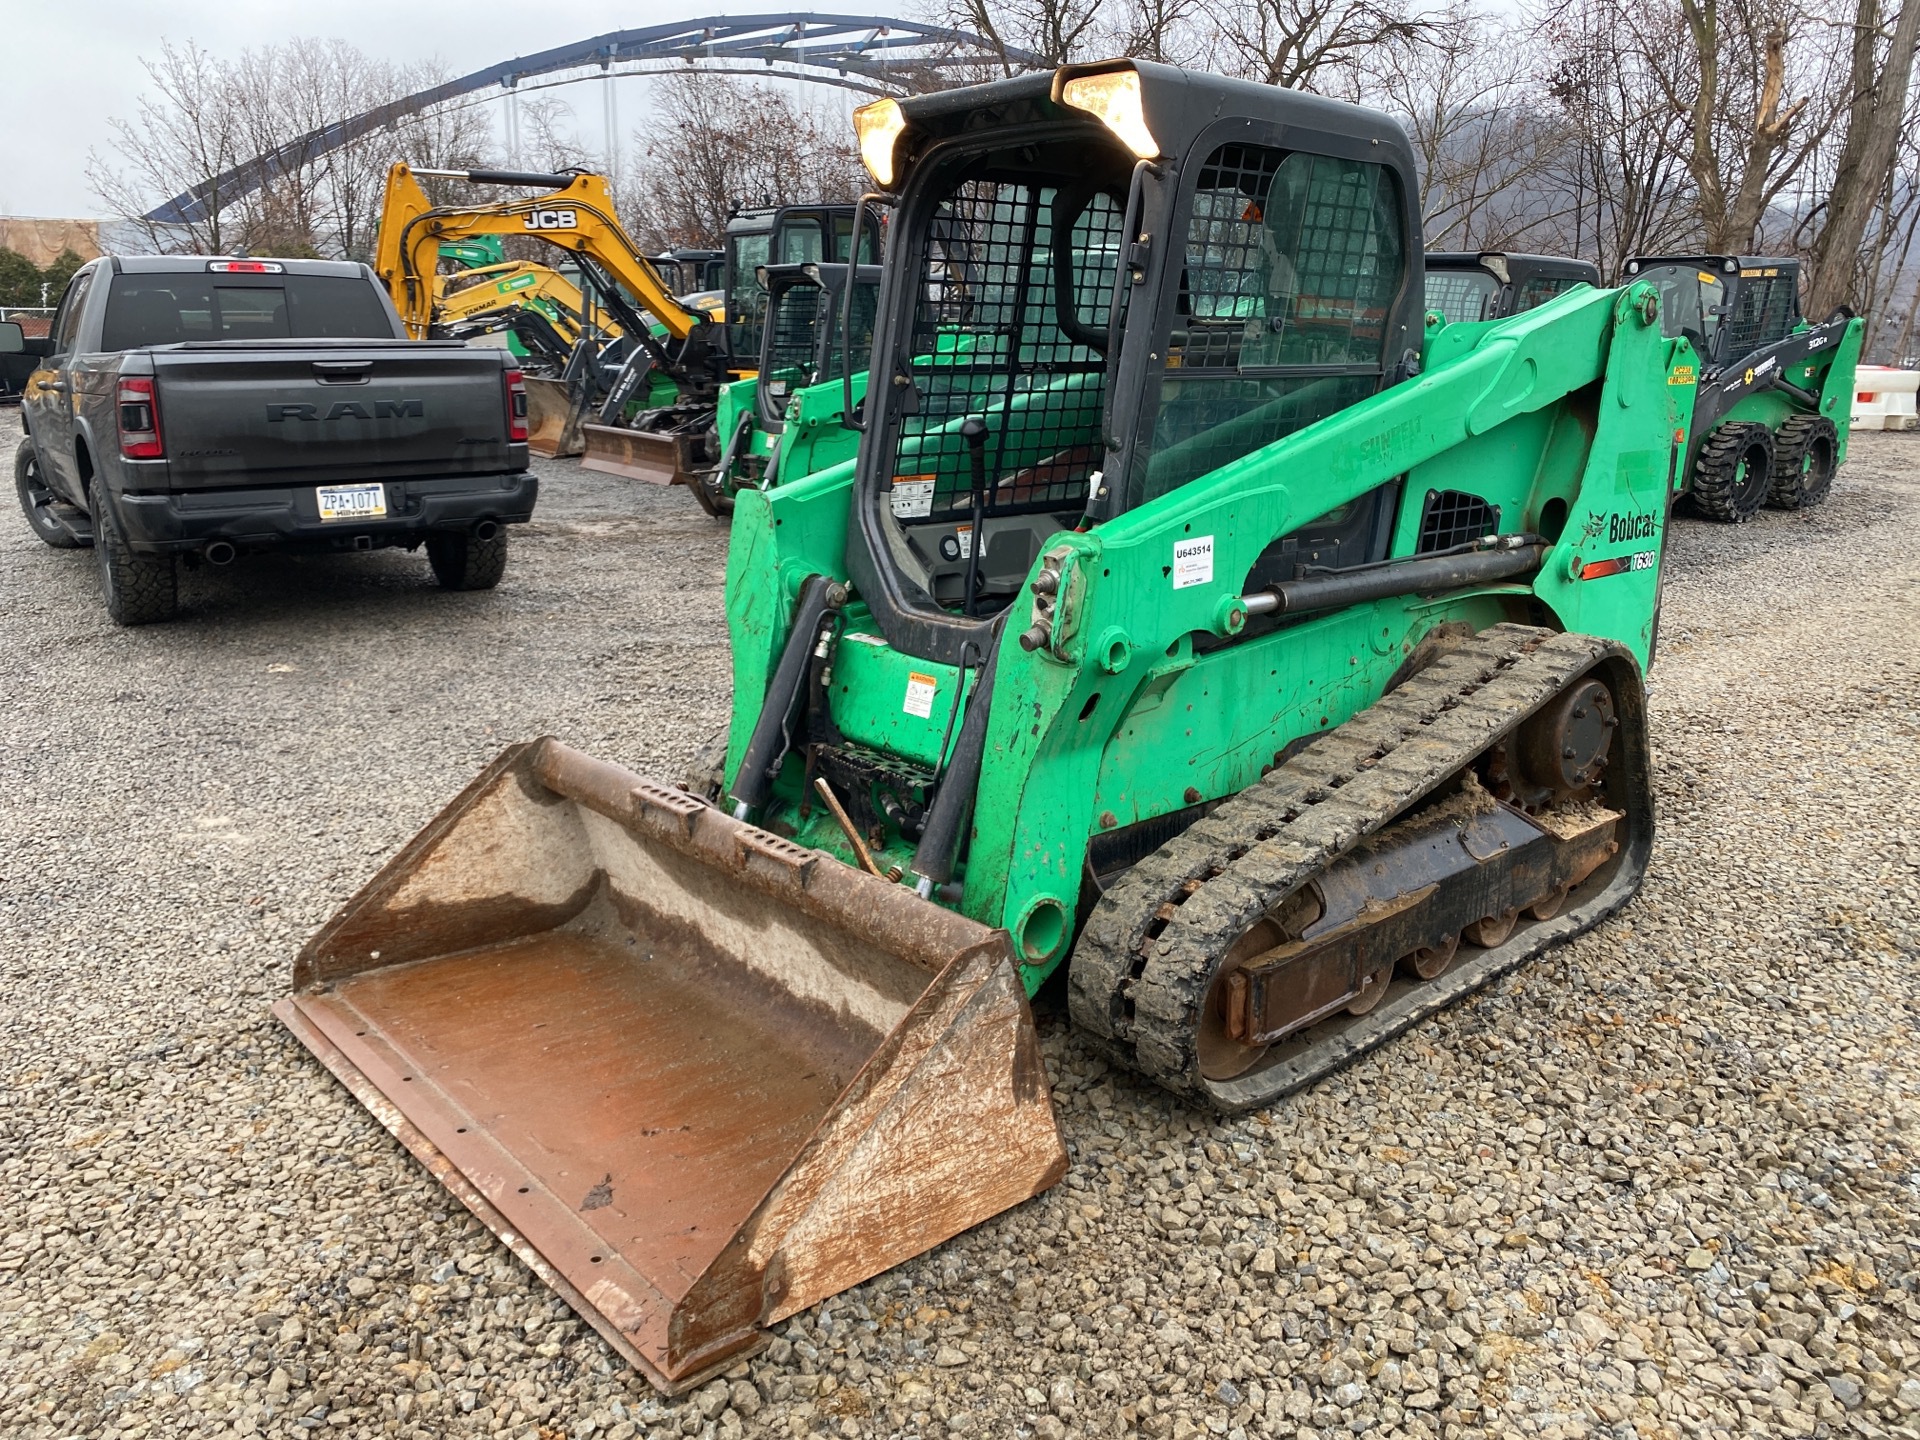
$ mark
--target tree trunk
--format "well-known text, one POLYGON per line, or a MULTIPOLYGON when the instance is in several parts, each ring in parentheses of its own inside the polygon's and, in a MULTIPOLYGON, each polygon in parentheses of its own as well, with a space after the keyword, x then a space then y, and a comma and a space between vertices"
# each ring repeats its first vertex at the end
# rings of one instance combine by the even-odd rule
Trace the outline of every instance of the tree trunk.
POLYGON ((1882 68, 1877 71, 1879 0, 1858 0, 1846 131, 1825 224, 1814 240, 1806 309, 1817 320, 1852 298, 1855 273, 1867 224, 1884 189, 1905 113, 1916 45, 1920 37, 1920 0, 1904 0, 1882 68))

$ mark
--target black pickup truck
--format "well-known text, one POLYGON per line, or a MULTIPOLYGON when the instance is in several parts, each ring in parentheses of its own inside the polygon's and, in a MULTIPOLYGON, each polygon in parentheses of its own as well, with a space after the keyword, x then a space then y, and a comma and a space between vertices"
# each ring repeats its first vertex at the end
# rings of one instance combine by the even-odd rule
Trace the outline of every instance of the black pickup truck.
POLYGON ((23 389, 24 440, 15 463, 21 508, 38 537, 54 547, 94 546, 110 615, 124 626, 168 619, 176 612, 177 565, 226 564, 242 553, 276 550, 359 550, 424 544, 433 574, 446 589, 490 589, 504 572, 507 525, 530 519, 538 489, 528 465, 525 386, 507 351, 407 338, 386 294, 366 266, 345 262, 177 257, 102 257, 75 273, 45 340, 26 341, 39 358, 23 389))

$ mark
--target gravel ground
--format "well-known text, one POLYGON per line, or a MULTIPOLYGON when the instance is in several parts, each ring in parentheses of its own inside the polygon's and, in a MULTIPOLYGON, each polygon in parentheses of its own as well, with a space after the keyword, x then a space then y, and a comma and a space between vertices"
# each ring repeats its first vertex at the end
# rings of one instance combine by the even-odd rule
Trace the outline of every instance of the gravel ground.
POLYGON ((246 563, 189 581, 180 624, 126 633, 105 622, 88 557, 42 549, 17 518, 0 521, 0 1433, 10 1436, 584 1436, 794 1434, 1269 1436, 1920 1434, 1920 1062, 1915 1061, 1920 694, 1920 437, 1862 436, 1827 506, 1742 527, 1676 526, 1653 694, 1661 833, 1644 896, 1613 922, 1272 1113, 1225 1122, 1194 1114, 1092 1058, 1042 1005, 1043 1041, 1075 1164, 1052 1193, 785 1325, 769 1350, 691 1398, 662 1402, 430 1180, 267 1015, 299 942, 509 739, 544 732, 666 778, 722 719, 728 695, 720 591, 725 536, 685 498, 547 465, 543 501, 494 594, 442 595, 417 556, 246 563))

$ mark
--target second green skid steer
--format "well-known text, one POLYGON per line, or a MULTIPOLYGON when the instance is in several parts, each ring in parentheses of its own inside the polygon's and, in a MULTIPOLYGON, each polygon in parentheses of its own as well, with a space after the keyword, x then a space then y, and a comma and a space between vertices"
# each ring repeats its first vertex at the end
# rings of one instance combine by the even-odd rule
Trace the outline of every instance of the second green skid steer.
POLYGON ((1416 162, 1394 122, 1317 96, 1119 61, 866 106, 856 124, 889 234, 856 457, 736 499, 726 583, 735 700, 725 760, 689 794, 546 739, 509 749, 307 944, 279 1015, 418 1157, 656 1384, 685 1389, 758 1344, 767 1325, 927 1249, 1056 1182, 1067 1163, 1027 997, 1057 973, 1086 1041, 1203 1108, 1268 1106, 1626 904, 1640 883, 1653 833, 1642 669, 1652 651, 1664 536, 1693 405, 1690 342, 1663 334, 1655 288, 1578 289, 1505 321, 1425 329, 1416 162))

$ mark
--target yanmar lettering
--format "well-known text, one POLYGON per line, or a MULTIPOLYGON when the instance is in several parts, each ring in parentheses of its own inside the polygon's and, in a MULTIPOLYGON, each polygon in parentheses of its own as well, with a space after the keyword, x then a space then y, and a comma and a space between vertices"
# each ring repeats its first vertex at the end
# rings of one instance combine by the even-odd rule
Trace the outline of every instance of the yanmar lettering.
POLYGON ((371 406, 359 401, 345 401, 334 403, 322 416, 318 404, 306 403, 269 404, 266 408, 268 422, 333 420, 343 418, 375 419, 398 418, 424 418, 424 402, 421 398, 395 400, 375 400, 371 406))
POLYGON ((1607 540, 1610 544, 1633 540, 1652 538, 1658 531, 1658 517, 1653 511, 1644 513, 1612 514, 1608 517, 1607 540))

